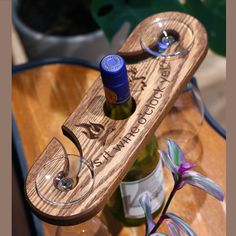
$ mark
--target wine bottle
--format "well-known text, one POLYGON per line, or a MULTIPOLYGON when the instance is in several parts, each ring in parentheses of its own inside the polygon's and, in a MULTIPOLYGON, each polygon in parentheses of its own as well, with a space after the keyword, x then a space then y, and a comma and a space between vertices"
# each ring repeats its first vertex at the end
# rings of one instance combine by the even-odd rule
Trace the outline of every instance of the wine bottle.
MULTIPOLYGON (((145 220, 143 211, 139 202, 139 198, 144 192, 148 192, 150 194, 152 201, 152 213, 154 216, 159 214, 162 208, 164 201, 164 181, 162 169, 162 164, 157 149, 157 140, 154 134, 148 143, 137 157, 133 165, 110 199, 107 205, 111 211, 120 221, 126 225, 131 226, 142 224, 145 220)), ((112 54, 104 57, 100 63, 100 69, 106 100, 104 107, 104 111, 105 115, 114 120, 119 120, 128 119, 135 110, 135 103, 130 94, 128 75, 124 59, 120 55, 112 54)))

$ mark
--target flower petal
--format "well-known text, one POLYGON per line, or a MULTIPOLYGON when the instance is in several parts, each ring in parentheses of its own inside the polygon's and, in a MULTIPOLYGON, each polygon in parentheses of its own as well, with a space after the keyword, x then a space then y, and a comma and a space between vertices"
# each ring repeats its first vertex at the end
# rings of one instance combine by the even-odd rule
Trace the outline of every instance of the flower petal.
POLYGON ((171 221, 168 221, 166 222, 170 232, 171 232, 171 236, 182 236, 181 229, 176 223, 171 221))
POLYGON ((172 160, 175 164, 175 165, 179 166, 184 163, 186 163, 186 159, 183 152, 177 144, 172 140, 167 140, 168 152, 168 154, 172 160))
POLYGON ((148 235, 154 227, 155 225, 155 223, 152 217, 151 210, 151 199, 148 193, 146 192, 145 192, 140 196, 139 201, 144 211, 146 220, 146 235, 148 235))
POLYGON ((217 199, 221 201, 223 201, 224 197, 224 195, 223 191, 220 186, 210 179, 204 176, 197 172, 188 170, 190 171, 183 172, 185 173, 182 176, 182 178, 185 185, 186 183, 200 188, 207 192, 207 193, 211 195, 217 199))
POLYGON ((179 169, 178 167, 178 172, 181 174, 185 172, 185 171, 190 169, 194 167, 195 166, 197 165, 194 163, 187 162, 185 163, 180 165, 179 169))
POLYGON ((161 151, 159 150, 160 155, 162 160, 164 164, 172 173, 174 175, 175 181, 177 181, 179 177, 178 178, 179 174, 177 168, 177 167, 174 163, 166 153, 167 152, 161 151))
POLYGON ((167 213, 165 214, 167 218, 169 218, 175 223, 189 236, 197 236, 196 234, 190 227, 186 222, 176 215, 172 213, 167 213))

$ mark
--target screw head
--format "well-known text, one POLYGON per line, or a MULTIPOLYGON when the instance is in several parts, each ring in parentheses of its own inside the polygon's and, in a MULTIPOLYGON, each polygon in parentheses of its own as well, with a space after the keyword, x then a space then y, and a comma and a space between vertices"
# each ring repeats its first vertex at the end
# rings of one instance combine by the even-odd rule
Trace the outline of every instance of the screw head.
POLYGON ((73 179, 69 178, 62 178, 62 179, 58 181, 58 183, 57 188, 61 191, 68 191, 72 189, 73 187, 73 183, 74 183, 73 179))

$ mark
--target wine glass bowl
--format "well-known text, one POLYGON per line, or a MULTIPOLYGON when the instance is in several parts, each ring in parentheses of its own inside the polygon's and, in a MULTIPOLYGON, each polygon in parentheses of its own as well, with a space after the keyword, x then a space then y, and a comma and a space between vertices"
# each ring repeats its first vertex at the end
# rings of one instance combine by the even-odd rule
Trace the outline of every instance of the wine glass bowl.
POLYGON ((204 118, 204 106, 200 92, 194 84, 189 83, 185 90, 181 93, 179 97, 176 101, 171 109, 162 122, 157 131, 159 149, 166 150, 166 143, 167 139, 171 139, 177 143, 183 151, 187 158, 191 161, 197 162, 201 155, 202 150, 198 135, 200 131, 203 124, 204 118))
POLYGON ((107 227, 98 216, 96 216, 87 221, 77 225, 71 226, 58 227, 56 231, 56 236, 111 236, 111 235, 107 227))

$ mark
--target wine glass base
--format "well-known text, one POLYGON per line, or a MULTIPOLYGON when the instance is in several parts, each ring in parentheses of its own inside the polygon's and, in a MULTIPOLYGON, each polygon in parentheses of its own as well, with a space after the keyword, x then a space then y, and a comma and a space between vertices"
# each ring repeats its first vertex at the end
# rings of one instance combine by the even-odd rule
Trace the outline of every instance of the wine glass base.
POLYGON ((83 201, 93 189, 94 181, 94 174, 93 169, 86 160, 82 159, 77 159, 80 163, 80 170, 78 174, 78 181, 75 187, 68 191, 63 191, 55 187, 55 179, 58 174, 63 171, 65 163, 65 156, 62 156, 51 160, 45 163, 42 167, 36 178, 35 184, 37 192, 41 199, 42 199, 48 203, 60 206, 71 205, 83 201), (80 179, 80 176, 84 177, 80 179), (83 181, 80 180, 83 179, 83 181))

